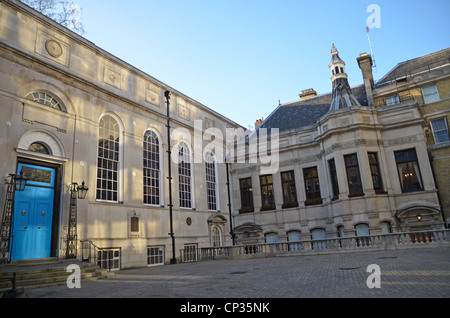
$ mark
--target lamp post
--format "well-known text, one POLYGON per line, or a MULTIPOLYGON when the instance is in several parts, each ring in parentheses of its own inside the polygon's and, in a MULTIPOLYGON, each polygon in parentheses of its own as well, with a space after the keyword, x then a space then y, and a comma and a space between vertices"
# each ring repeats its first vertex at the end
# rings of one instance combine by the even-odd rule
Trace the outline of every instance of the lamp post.
POLYGON ((235 244, 235 236, 233 227, 233 223, 231 207, 230 188, 229 169, 229 164, 230 163, 226 162, 226 166, 227 182, 228 201, 228 207, 230 223, 230 234, 232 238, 232 243, 234 247, 235 244))
POLYGON ((9 174, 10 180, 5 182, 8 184, 6 196, 5 205, 1 227, 0 235, 0 251, 1 255, 0 260, 0 264, 4 264, 9 263, 9 259, 10 257, 9 253, 11 241, 11 236, 13 224, 14 203, 16 191, 24 191, 28 178, 20 171, 19 175, 15 174, 9 174))
POLYGON ((73 183, 69 185, 71 194, 70 207, 69 224, 68 229, 67 240, 66 259, 75 259, 77 256, 77 199, 84 200, 88 190, 88 188, 83 180, 81 187, 77 183, 73 183))
POLYGON ((173 231, 173 214, 172 191, 172 187, 171 164, 171 146, 170 139, 171 141, 170 130, 170 91, 165 91, 165 95, 167 107, 167 125, 168 147, 168 169, 169 191, 169 204, 170 226, 170 231, 169 235, 171 236, 172 242, 172 259, 170 260, 170 264, 176 264, 175 243, 175 237, 173 231))

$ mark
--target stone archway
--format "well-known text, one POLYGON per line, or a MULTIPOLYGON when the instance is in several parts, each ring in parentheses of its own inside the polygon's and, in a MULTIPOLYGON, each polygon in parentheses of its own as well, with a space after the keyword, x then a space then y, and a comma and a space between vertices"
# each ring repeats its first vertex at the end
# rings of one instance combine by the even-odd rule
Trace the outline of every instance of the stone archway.
POLYGON ((237 244, 242 245, 248 245, 253 244, 264 243, 265 241, 263 233, 263 229, 261 227, 254 223, 246 223, 239 226, 234 229, 234 233, 236 236, 236 240, 237 244))
POLYGON ((423 206, 413 206, 415 207, 410 207, 397 211, 396 216, 399 222, 401 232, 418 231, 431 230, 440 229, 444 228, 444 223, 439 209, 438 208, 423 206))

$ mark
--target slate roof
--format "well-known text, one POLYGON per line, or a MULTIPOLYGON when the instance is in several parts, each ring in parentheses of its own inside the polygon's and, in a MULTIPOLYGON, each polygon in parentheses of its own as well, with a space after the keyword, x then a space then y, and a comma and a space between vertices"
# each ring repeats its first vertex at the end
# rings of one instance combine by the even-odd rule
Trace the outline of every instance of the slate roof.
POLYGON ((450 47, 442 50, 419 57, 399 63, 390 71, 382 78, 378 81, 375 86, 381 85, 402 77, 409 76, 422 71, 426 71, 432 68, 436 67, 450 63, 450 47))
MULTIPOLYGON (((332 92, 323 94, 303 100, 296 101, 291 103, 280 105, 268 116, 258 128, 279 128, 280 132, 289 130, 298 129, 315 124, 322 116, 329 112, 332 98, 332 92)), ((352 88, 353 95, 357 98, 361 105, 367 105, 367 97, 363 84, 352 88)))

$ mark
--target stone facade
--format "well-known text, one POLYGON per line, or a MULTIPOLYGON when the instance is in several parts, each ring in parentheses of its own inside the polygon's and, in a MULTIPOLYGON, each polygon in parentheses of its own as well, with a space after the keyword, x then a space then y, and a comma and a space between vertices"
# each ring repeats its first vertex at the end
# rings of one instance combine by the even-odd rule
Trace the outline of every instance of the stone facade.
MULTIPOLYGON (((0 6, 0 104, 1 110, 0 139, 0 167, 1 185, 10 179, 8 175, 17 172, 18 163, 24 163, 55 168, 57 172, 53 213, 52 247, 49 256, 65 257, 70 207, 70 184, 85 181, 89 189, 85 200, 78 200, 78 258, 82 253, 80 240, 88 240, 103 250, 106 259, 114 259, 114 268, 138 267, 172 261, 170 206, 168 171, 168 146, 166 90, 170 92, 171 142, 172 157, 178 157, 180 140, 188 144, 189 157, 183 171, 185 186, 182 193, 187 199, 181 202, 179 181, 182 174, 177 164, 171 162, 173 211, 173 232, 175 239, 175 256, 178 262, 182 257, 180 250, 192 252, 197 248, 217 244, 231 244, 225 164, 218 157, 207 172, 202 150, 211 142, 212 134, 205 129, 214 127, 225 135, 225 129, 239 127, 236 123, 128 64, 17 1, 1 1, 0 6)), ((0 205, 5 205, 6 185, 0 188, 0 205)), ((215 142, 224 147, 225 140, 216 133, 215 142)))
MULTIPOLYGON (((0 148, 0 182, 4 184, 25 165, 28 169, 29 188, 43 186, 38 177, 30 172, 40 168, 54 171, 50 241, 48 256, 65 257, 68 249, 69 218, 71 214, 71 189, 84 181, 89 188, 86 199, 77 201, 77 257, 81 258, 83 251, 81 241, 89 241, 99 248, 100 264, 113 269, 148 266, 179 261, 193 261, 197 248, 238 244, 374 234, 440 228, 444 227, 441 206, 449 222, 449 142, 435 142, 436 119, 449 116, 448 64, 422 72, 404 87, 402 78, 393 85, 387 77, 375 85, 371 72, 371 57, 365 53, 358 58, 365 84, 349 88, 344 61, 337 57, 337 49, 333 48, 334 59, 330 65, 333 82, 333 93, 319 95, 313 90, 304 91, 300 101, 281 105, 250 134, 231 120, 103 50, 16 0, 5 0, 0 3, 0 148), (435 83, 440 99, 424 103, 423 88, 435 83), (170 139, 168 132, 167 102, 170 103, 170 139), (258 153, 248 152, 256 139, 258 153), (271 133, 269 140, 262 139, 265 129, 271 133), (388 99, 398 91, 399 99, 388 99), (279 136, 270 131, 279 127, 279 136), (231 164, 223 163, 226 154, 231 164)), ((7 185, 0 189, 2 231, 7 208, 7 185)), ((17 201, 14 218, 30 215, 17 201)), ((9 249, 18 241, 7 238, 9 249)), ((37 217, 46 215, 46 211, 39 209, 37 217)), ((20 222, 11 227, 17 231, 20 222)))
MULTIPOLYGON (((256 165, 249 162, 235 165, 232 174, 235 203, 235 232, 238 242, 247 243, 303 240, 443 228, 444 224, 432 167, 429 160, 427 136, 422 129, 428 124, 423 114, 423 105, 411 99, 404 100, 388 107, 373 107, 381 95, 381 89, 376 90, 371 72, 371 57, 365 53, 357 59, 363 72, 364 84, 350 89, 347 83, 338 83, 336 77, 346 71, 343 67, 338 69, 334 67, 336 63, 345 64, 337 55, 337 51, 333 44, 331 65, 333 92, 313 97, 289 104, 282 105, 258 127, 257 132, 262 129, 279 129, 279 170, 270 175, 270 185, 260 171, 262 164, 256 165), (316 118, 306 125, 303 120, 307 115, 316 118), (334 106, 333 100, 341 99, 340 107, 334 106), (269 207, 265 206, 268 196, 273 204, 269 207), (413 188, 406 184, 415 178, 413 188), (254 201, 249 203, 248 196, 249 192, 254 201), (408 163, 401 161, 409 155, 408 163), (250 183, 252 191, 247 191, 250 183), (335 90, 340 84, 340 91, 335 90)), ((440 161, 434 160, 434 166, 440 161)))
POLYGON ((434 179, 437 187, 442 211, 446 224, 450 224, 450 141, 449 134, 450 112, 450 49, 444 49, 406 62, 400 63, 380 80, 372 89, 376 107, 387 107, 387 101, 393 102, 394 106, 398 103, 405 101, 413 102, 419 105, 420 114, 424 119, 423 130, 433 170, 434 179))

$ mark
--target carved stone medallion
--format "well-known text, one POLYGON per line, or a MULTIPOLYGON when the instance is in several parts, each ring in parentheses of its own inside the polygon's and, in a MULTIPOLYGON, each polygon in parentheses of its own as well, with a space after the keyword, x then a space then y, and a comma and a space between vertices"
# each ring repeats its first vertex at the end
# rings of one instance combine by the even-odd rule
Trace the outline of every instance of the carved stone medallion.
POLYGON ((54 40, 48 40, 45 42, 45 46, 47 51, 52 57, 57 58, 61 56, 63 52, 62 46, 56 41, 54 40))

